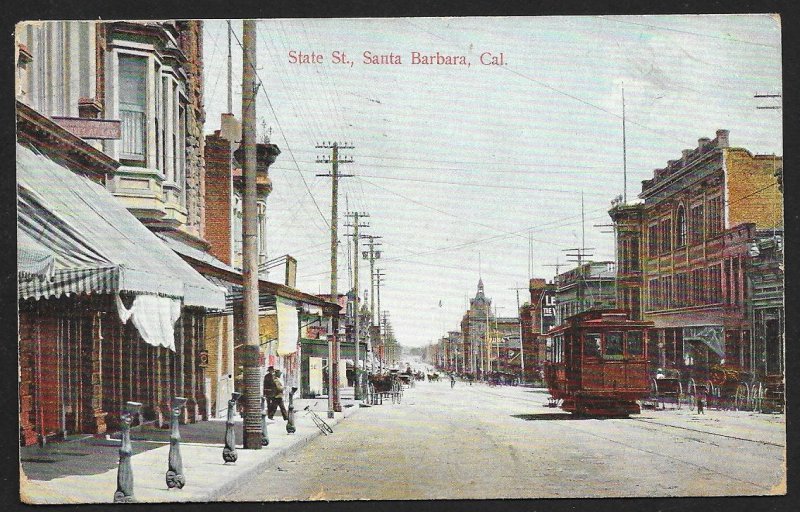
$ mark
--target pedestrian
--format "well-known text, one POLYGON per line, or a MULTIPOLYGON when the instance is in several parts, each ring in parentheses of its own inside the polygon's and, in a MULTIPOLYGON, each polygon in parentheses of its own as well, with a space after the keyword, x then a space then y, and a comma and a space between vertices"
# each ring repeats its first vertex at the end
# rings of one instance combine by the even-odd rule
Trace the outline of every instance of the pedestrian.
POLYGON ((280 377, 282 372, 270 366, 264 380, 264 394, 267 399, 267 417, 272 420, 277 409, 280 408, 283 419, 288 421, 288 414, 283 402, 284 385, 280 377))
POLYGON ((696 400, 697 412, 699 414, 704 414, 704 398, 702 393, 698 393, 696 396, 696 400))
POLYGON ((454 388, 455 382, 455 374, 451 372, 450 377, 451 389, 454 388))

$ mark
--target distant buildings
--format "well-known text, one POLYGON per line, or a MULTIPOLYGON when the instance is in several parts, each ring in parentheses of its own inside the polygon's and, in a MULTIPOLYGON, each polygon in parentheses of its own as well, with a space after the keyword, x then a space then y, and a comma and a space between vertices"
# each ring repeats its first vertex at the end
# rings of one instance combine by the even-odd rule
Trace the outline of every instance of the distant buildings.
POLYGON ((562 324, 567 317, 591 309, 614 307, 615 303, 615 267, 614 262, 604 261, 602 262, 590 262, 584 263, 580 266, 557 275, 555 279, 556 313, 556 325, 562 324))

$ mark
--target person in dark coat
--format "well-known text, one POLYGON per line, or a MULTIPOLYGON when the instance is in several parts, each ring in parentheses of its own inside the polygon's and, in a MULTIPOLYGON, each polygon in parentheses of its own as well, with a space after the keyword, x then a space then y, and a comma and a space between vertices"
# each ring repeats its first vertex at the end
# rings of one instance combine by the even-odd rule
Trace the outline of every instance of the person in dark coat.
POLYGON ((264 395, 267 400, 267 417, 272 420, 277 408, 280 408, 283 419, 288 421, 288 414, 283 402, 284 386, 280 378, 281 374, 280 370, 276 370, 270 365, 264 379, 264 395))

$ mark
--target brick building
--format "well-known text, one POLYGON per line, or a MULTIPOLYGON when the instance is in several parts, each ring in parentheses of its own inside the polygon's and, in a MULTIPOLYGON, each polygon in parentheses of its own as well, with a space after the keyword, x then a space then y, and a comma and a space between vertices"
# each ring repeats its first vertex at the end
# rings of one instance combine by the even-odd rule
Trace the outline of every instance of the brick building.
POLYGON ((618 274, 620 307, 632 312, 633 317, 653 321, 655 326, 649 350, 651 368, 675 368, 688 378, 704 379, 713 366, 722 364, 753 370, 753 363, 744 356, 752 352, 752 319, 748 309, 752 294, 748 286, 748 243, 759 231, 782 227, 782 196, 776 180, 777 169, 782 168, 781 157, 754 155, 744 148, 730 147, 728 130, 718 130, 715 139, 700 138, 696 148, 683 150, 681 158, 669 161, 665 168, 655 170, 653 178, 642 181, 641 204, 615 204, 609 213, 618 228, 617 249, 620 270, 618 274))
POLYGON ((524 352, 525 382, 542 383, 542 371, 546 353, 546 333, 556 325, 556 308, 555 285, 541 278, 532 278, 529 282, 530 301, 522 305, 520 309, 520 316, 522 323, 522 331, 524 352))
POLYGON ((18 204, 20 208, 18 258, 21 267, 52 258, 52 265, 19 274, 20 320, 20 422, 22 443, 79 433, 98 433, 118 426, 118 413, 127 399, 144 402, 144 417, 163 424, 173 395, 187 396, 186 420, 193 421, 204 416, 206 409, 205 380, 200 356, 204 343, 203 316, 208 309, 224 308, 224 293, 175 255, 153 232, 203 249, 202 128, 202 22, 88 22, 58 21, 19 24, 16 31, 17 55, 18 204), (154 309, 177 321, 171 325, 155 327, 154 309))

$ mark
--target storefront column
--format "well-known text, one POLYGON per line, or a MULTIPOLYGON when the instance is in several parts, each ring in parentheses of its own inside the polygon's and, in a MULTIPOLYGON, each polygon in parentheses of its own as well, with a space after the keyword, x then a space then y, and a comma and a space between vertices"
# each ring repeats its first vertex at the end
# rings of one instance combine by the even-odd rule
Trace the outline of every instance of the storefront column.
MULTIPOLYGON (((98 434, 107 432, 105 418, 107 413, 103 411, 103 394, 102 390, 103 382, 102 360, 103 354, 102 347, 103 338, 102 333, 103 313, 95 310, 90 317, 91 326, 89 343, 91 347, 88 364, 85 370, 90 371, 90 380, 85 395, 85 405, 82 410, 84 414, 83 423, 84 429, 98 434)), ((97 307, 97 304, 87 304, 87 306, 97 307)))

